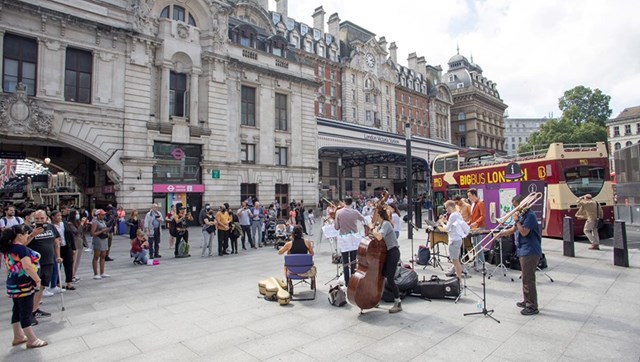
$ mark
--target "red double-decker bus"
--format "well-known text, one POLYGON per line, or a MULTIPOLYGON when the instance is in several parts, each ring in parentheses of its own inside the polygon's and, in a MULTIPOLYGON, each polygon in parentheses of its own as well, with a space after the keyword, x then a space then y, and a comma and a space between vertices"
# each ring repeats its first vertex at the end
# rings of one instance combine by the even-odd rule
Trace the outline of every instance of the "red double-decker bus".
MULTIPOLYGON (((444 201, 459 195, 466 198, 466 190, 470 188, 478 189, 479 197, 484 201, 488 217, 487 227, 496 227, 497 219, 512 209, 511 199, 518 194, 526 195, 533 192, 543 192, 544 198, 532 208, 541 222, 544 237, 562 237, 563 217, 568 216, 574 217, 578 208, 576 199, 590 193, 594 200, 600 204, 604 212, 604 226, 601 230, 601 237, 612 237, 614 222, 612 181, 609 170, 608 153, 604 141, 593 144, 551 144, 548 149, 523 154, 513 157, 500 157, 492 150, 466 149, 439 155, 434 160, 432 166, 432 187, 435 205, 442 205, 444 201)), ((584 220, 574 219, 574 235, 583 236, 584 220)))

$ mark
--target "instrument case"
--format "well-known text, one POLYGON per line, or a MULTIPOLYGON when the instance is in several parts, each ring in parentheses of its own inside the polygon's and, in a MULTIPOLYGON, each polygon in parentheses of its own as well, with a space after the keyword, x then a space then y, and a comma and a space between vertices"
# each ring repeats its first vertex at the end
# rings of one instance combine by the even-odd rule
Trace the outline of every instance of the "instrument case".
POLYGON ((432 275, 430 280, 426 280, 423 275, 423 280, 418 281, 417 285, 411 290, 411 295, 427 299, 446 299, 450 298, 453 299, 457 298, 460 293, 460 281, 455 277, 448 279, 440 279, 437 275, 432 275))

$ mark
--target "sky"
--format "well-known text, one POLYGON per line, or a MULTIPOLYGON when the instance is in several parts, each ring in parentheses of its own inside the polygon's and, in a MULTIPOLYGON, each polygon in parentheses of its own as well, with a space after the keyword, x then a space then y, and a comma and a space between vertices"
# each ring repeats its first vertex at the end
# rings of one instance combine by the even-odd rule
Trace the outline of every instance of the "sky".
MULTIPOLYGON (((289 17, 313 27, 312 15, 316 7, 323 6, 325 13, 325 24, 331 14, 337 12, 342 22, 348 20, 376 34, 377 38, 385 36, 388 43, 396 42, 398 49, 398 62, 406 67, 408 54, 414 52, 426 59, 428 64, 441 66, 446 73, 449 58, 455 54, 458 45, 461 54, 474 60, 483 70, 483 75, 496 83, 502 99, 508 105, 507 112, 510 118, 526 118, 559 117, 558 99, 568 90, 579 85, 600 90, 611 97, 612 118, 616 117, 625 107, 640 106, 640 94, 637 90, 640 83, 640 25, 637 0, 393 0, 289 0, 289 17)), ((276 11, 275 0, 269 0, 270 10, 276 11)))

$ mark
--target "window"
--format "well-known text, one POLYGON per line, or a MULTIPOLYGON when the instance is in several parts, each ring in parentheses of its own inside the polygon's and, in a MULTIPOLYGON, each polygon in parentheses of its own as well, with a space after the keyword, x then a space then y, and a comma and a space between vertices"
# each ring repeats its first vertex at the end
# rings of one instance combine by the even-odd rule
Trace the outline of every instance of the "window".
POLYGON ((458 115, 458 120, 464 120, 465 118, 465 114, 464 112, 460 112, 458 115))
POLYGON ((251 196, 254 199, 256 199, 257 193, 257 184, 253 183, 241 183, 240 187, 241 187, 240 193, 241 195, 241 202, 247 199, 251 196))
POLYGON ((312 52, 312 45, 311 41, 307 40, 306 42, 305 40, 305 51, 310 52, 312 52))
POLYGON ((184 117, 188 117, 188 111, 189 105, 187 87, 187 79, 186 74, 177 73, 172 71, 170 73, 170 87, 169 112, 170 116, 184 117))
POLYGON ((173 14, 172 19, 175 20, 184 22, 185 20, 185 10, 184 8, 180 6, 174 5, 173 8, 173 14))
POLYGON ((356 80, 355 74, 351 74, 351 81, 354 85, 355 84, 356 80))
POLYGON ((256 125, 255 117, 256 107, 255 97, 256 89, 251 87, 243 86, 241 88, 241 125, 252 126, 256 125))
POLYGON ((366 121, 368 122, 372 122, 372 115, 371 111, 367 110, 366 113, 366 121))
POLYGON ((631 135, 631 125, 629 124, 627 125, 625 125, 625 135, 631 135))
POLYGON ((287 131, 288 127, 287 99, 287 95, 281 94, 276 94, 275 107, 275 122, 276 130, 287 131))
POLYGON ((354 106, 352 109, 352 116, 354 120, 354 122, 357 118, 357 110, 354 106))
POLYGON ((317 49, 317 55, 323 57, 325 56, 325 48, 322 46, 318 46, 317 49))
POLYGON ((368 89, 372 88, 372 82, 370 78, 366 78, 368 79, 365 79, 365 88, 368 89))
POLYGON ((299 38, 295 35, 291 35, 290 44, 292 46, 295 48, 298 48, 299 44, 299 38))
POLYGON ((512 144, 511 147, 512 150, 515 150, 515 144, 512 144))
POLYGON ((26 86, 26 94, 30 96, 35 96, 36 72, 38 54, 37 47, 38 49, 37 41, 33 39, 25 38, 10 34, 6 34, 4 38, 3 61, 3 88, 5 92, 11 93, 15 93, 18 83, 21 82, 26 86))
POLYGON ((353 168, 351 167, 347 167, 349 168, 345 168, 343 173, 345 177, 350 178, 354 177, 353 176, 353 168))
POLYGON ((625 147, 631 146, 632 144, 632 142, 631 141, 627 141, 625 144, 625 147))
POLYGON ((196 25, 196 23, 194 18, 190 13, 188 16, 188 24, 195 27, 196 25))
POLYGON ((242 32, 241 32, 239 36, 240 38, 240 44, 245 47, 251 47, 252 41, 251 43, 251 39, 246 33, 242 32))
POLYGON ((374 166, 373 169, 373 178, 380 178, 380 167, 378 166, 374 166))
POLYGON ((370 95, 371 94, 367 93, 365 95, 365 101, 366 103, 370 103, 371 101, 370 95))
POLYGON ((354 100, 355 102, 356 98, 356 94, 355 90, 352 90, 352 100, 354 100))
POLYGON ((615 126, 614 128, 613 126, 614 137, 616 137, 620 136, 620 133, 619 126, 615 126))
POLYGON ((160 14, 160 18, 169 18, 170 8, 170 6, 166 6, 161 12, 160 14))
POLYGON ((330 91, 331 98, 332 97, 336 97, 336 88, 335 86, 331 86, 330 91))
POLYGON ((366 165, 361 165, 359 168, 359 177, 362 178, 366 178, 366 165))
POLYGON ((337 113, 337 106, 335 105, 331 105, 331 117, 335 118, 337 113))
POLYGON ((390 101, 388 98, 386 101, 386 111, 389 112, 390 110, 390 101))
POLYGON ((336 78, 336 71, 332 69, 331 72, 331 76, 330 74, 331 80, 335 80, 336 78))
POLYGON ((636 134, 640 134, 640 123, 638 123, 637 126, 636 134))
POLYGON ((345 180, 345 191, 353 191, 353 184, 352 180, 345 180))
POLYGON ((66 52, 65 73, 65 101, 91 104, 91 89, 92 67, 92 56, 91 52, 71 48, 67 48, 66 52))
POLYGON ((319 161, 318 164, 318 171, 319 177, 322 177, 323 175, 323 165, 322 161, 319 161))
POLYGON ((332 49, 330 52, 330 59, 334 61, 337 61, 337 54, 336 50, 332 49))
POLYGON ((153 149, 153 157, 156 162, 153 168, 153 179, 154 183, 201 183, 202 179, 202 170, 201 166, 202 152, 202 146, 198 145, 181 144, 161 142, 154 142, 153 149), (185 157, 177 160, 174 156, 178 152, 185 157))
POLYGON ((444 158, 439 158, 434 161, 434 171, 438 173, 441 173, 445 171, 445 165, 444 158))
POLYGON ((621 144, 618 142, 616 142, 614 146, 615 151, 616 150, 620 150, 621 148, 621 144))
POLYGON ((241 163, 248 164, 255 164, 255 144, 251 144, 243 143, 241 145, 241 163))
POLYGON ((581 197, 587 194, 595 195, 599 194, 604 184, 605 168, 598 166, 585 165, 587 166, 579 166, 565 169, 564 176, 567 185, 576 197, 581 197))
POLYGON ((361 192, 365 192, 366 190, 367 184, 366 180, 363 180, 359 181, 359 191, 361 192))
POLYGON ((324 79, 325 71, 325 70, 324 66, 320 65, 318 67, 318 76, 321 80, 324 79))
POLYGON ((388 96, 389 92, 389 86, 385 86, 385 94, 387 94, 388 96))
POLYGON ((288 149, 285 147, 275 147, 275 161, 276 165, 281 166, 286 166, 288 165, 287 161, 287 157, 288 149))
POLYGON ((458 131, 461 132, 465 132, 466 130, 466 125, 464 124, 459 124, 458 127, 458 131))
POLYGON ((397 179, 401 179, 402 172, 402 168, 398 167, 396 167, 395 170, 395 178, 397 179))
POLYGON ((465 136, 461 136, 460 139, 460 146, 462 147, 466 147, 466 138, 465 136))
POLYGON ((338 167, 337 162, 330 162, 329 165, 329 176, 332 177, 337 177, 338 173, 338 167))

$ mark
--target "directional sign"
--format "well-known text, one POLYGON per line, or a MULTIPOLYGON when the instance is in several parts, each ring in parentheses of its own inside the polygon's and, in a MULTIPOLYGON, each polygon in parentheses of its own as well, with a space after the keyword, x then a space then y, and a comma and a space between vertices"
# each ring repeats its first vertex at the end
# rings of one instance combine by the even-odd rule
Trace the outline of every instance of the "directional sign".
POLYGON ((220 177, 220 170, 218 169, 212 169, 211 174, 212 179, 219 179, 220 177))
POLYGON ((0 159, 25 159, 26 157, 26 152, 14 151, 0 151, 0 159))

